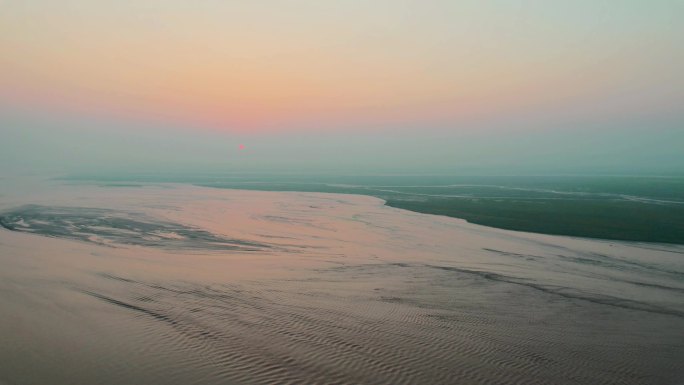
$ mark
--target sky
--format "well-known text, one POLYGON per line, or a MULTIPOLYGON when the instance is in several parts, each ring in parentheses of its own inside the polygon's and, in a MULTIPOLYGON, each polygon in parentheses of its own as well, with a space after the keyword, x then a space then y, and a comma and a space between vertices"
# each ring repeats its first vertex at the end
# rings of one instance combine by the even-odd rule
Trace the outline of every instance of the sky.
POLYGON ((468 1, 376 1, 99 0, 0 0, 0 163, 23 172, 67 172, 83 170, 189 170, 207 168, 218 171, 285 170, 392 171, 466 173, 684 173, 684 22, 684 0, 468 1))

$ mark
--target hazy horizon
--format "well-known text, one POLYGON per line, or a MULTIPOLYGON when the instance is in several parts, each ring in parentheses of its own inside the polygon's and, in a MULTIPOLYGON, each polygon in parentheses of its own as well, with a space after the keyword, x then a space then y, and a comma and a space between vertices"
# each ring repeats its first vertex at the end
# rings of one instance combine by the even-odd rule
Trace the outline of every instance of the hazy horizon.
POLYGON ((684 384, 684 39, 684 0, 426 0, 0 0, 0 349, 0 385, 146 384, 183 385, 268 384, 453 384, 490 385, 684 384))
POLYGON ((472 175, 651 175, 684 176, 684 159, 681 155, 681 145, 684 141, 684 131, 677 128, 662 128, 655 134, 649 129, 616 129, 602 131, 587 129, 499 133, 494 137, 488 133, 435 132, 418 135, 411 132, 386 133, 374 132, 352 135, 340 132, 273 134, 239 134, 211 131, 186 130, 136 122, 120 123, 98 120, 43 121, 26 117, 3 120, 3 140, 0 144, 0 161, 4 164, 3 174, 40 174, 135 173, 153 172, 168 173, 266 173, 313 174, 317 173, 368 174, 382 173, 472 175))
POLYGON ((288 172, 506 174, 634 174, 683 175, 684 103, 684 25, 684 3, 677 1, 638 2, 580 1, 569 4, 529 1, 520 4, 509 2, 339 2, 276 1, 264 3, 157 1, 144 2, 10 1, 0 2, 0 103, 0 158, 4 173, 165 172, 288 172))

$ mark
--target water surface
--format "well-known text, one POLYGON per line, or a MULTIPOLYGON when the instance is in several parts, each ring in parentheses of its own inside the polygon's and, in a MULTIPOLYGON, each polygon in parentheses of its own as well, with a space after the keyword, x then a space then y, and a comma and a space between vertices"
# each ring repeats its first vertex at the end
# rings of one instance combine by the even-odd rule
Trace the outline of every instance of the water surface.
POLYGON ((684 378, 684 250, 681 246, 604 241, 524 233, 482 227, 452 218, 421 214, 385 206, 382 200, 366 196, 293 192, 273 192, 215 189, 167 184, 112 187, 35 181, 3 186, 0 208, 0 292, 0 384, 87 384, 363 383, 564 384, 679 384, 684 378))

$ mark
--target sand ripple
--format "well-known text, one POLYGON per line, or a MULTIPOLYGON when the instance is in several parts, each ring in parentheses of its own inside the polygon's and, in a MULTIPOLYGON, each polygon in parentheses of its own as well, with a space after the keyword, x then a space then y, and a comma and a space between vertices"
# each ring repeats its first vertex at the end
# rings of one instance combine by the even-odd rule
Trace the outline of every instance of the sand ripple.
MULTIPOLYGON (((400 264, 348 266, 322 270, 317 280, 292 280, 204 286, 137 281, 112 274, 98 273, 102 279, 117 282, 105 293, 80 288, 83 293, 128 311, 131 316, 146 319, 145 337, 140 346, 151 351, 171 349, 183 354, 185 360, 177 363, 204 383, 417 384, 546 384, 603 383, 610 384, 669 383, 684 349, 684 344, 665 340, 657 331, 642 328, 637 321, 640 310, 605 306, 466 271, 400 264), (646 344, 657 359, 647 360, 640 352, 646 344)), ((652 314, 649 321, 659 329, 683 326, 682 319, 670 315, 652 314)))

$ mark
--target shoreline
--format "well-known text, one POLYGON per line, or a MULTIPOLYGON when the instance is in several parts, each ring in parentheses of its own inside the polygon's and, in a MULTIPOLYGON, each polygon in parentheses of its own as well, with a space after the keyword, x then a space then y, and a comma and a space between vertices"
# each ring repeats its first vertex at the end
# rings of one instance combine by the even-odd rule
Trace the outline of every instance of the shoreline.
MULTIPOLYGON (((656 245, 679 246, 684 246, 684 238, 680 241, 674 240, 665 240, 660 237, 610 237, 593 235, 591 231, 545 231, 537 227, 533 229, 529 227, 512 225, 508 226, 497 223, 498 218, 493 216, 491 220, 479 220, 467 215, 450 215, 448 212, 416 208, 413 201, 391 200, 381 196, 373 194, 360 192, 344 192, 285 189, 265 189, 243 188, 234 186, 224 187, 201 184, 192 184, 196 186, 233 190, 254 191, 293 192, 305 193, 309 192, 352 195, 358 195, 376 198, 382 200, 384 205, 390 207, 409 211, 415 213, 441 216, 463 220, 469 223, 496 229, 536 234, 562 236, 577 238, 583 238, 595 240, 625 242, 640 244, 644 243, 656 245)), ((434 200, 439 200, 444 198, 435 197, 434 200)))
POLYGON ((684 181, 675 183, 671 180, 658 184, 649 177, 645 179, 623 178, 611 179, 551 177, 540 178, 482 177, 452 177, 441 180, 413 179, 405 180, 401 177, 380 177, 373 179, 362 177, 338 180, 297 178, 283 180, 248 176, 238 178, 166 176, 155 177, 130 175, 113 178, 103 177, 77 177, 57 178, 63 181, 95 183, 103 187, 131 187, 149 184, 177 184, 250 191, 309 192, 363 195, 383 200, 385 205, 417 213, 438 215, 465 220, 470 223, 505 230, 613 241, 675 245, 684 245, 684 202, 673 199, 681 189, 684 195, 684 181))

